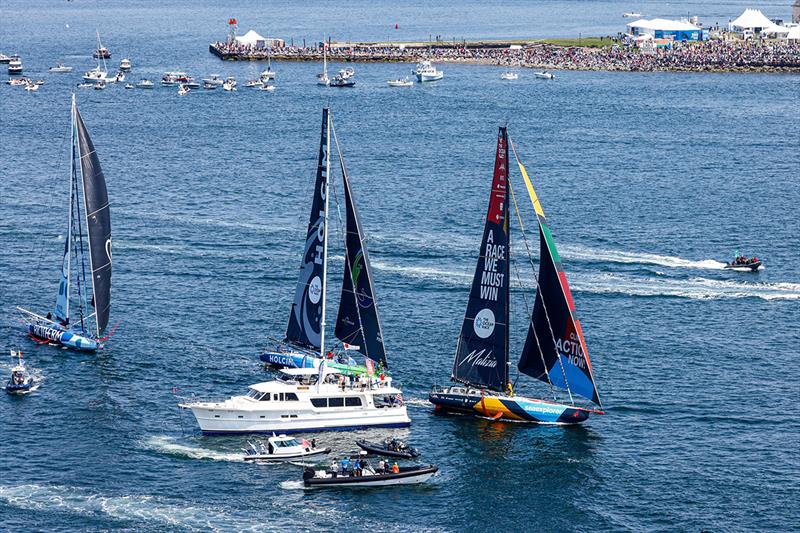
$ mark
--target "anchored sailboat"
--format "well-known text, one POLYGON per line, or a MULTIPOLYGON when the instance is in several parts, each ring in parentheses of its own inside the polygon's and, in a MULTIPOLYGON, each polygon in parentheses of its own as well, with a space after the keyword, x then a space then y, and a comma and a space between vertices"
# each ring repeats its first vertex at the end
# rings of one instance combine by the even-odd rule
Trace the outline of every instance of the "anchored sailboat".
POLYGON ((365 365, 360 365, 348 354, 352 351, 360 352, 367 360, 386 368, 387 360, 367 249, 365 244, 363 231, 351 188, 348 174, 328 109, 324 108, 315 186, 303 257, 285 337, 274 350, 261 353, 261 360, 276 368, 317 368, 324 358, 329 368, 350 373, 372 373, 365 365), (325 329, 328 264, 328 246, 331 132, 333 136, 341 170, 344 194, 345 220, 342 225, 345 229, 345 262, 339 308, 334 333, 339 342, 329 353, 325 351, 325 329))
POLYGON ((25 328, 31 337, 39 342, 55 344, 80 350, 93 351, 97 349, 109 320, 111 300, 112 251, 110 209, 104 175, 94 146, 79 112, 73 94, 72 103, 71 154, 69 188, 69 212, 57 301, 53 311, 42 316, 19 307, 25 328), (77 318, 72 306, 72 302, 77 304, 77 318))
POLYGON ((497 419, 541 423, 573 424, 585 421, 591 413, 603 413, 579 319, 575 318, 575 307, 556 247, 541 206, 525 169, 514 150, 514 155, 537 216, 541 249, 536 298, 527 337, 518 366, 520 372, 550 384, 553 401, 515 395, 509 376, 509 332, 510 276, 509 203, 513 202, 522 229, 522 221, 509 179, 509 140, 506 127, 500 127, 490 200, 478 262, 458 343, 451 378, 460 385, 433 388, 428 398, 439 410, 475 414, 497 419), (558 393, 565 390, 570 400, 560 401, 558 393), (583 406, 576 404, 575 395, 589 401, 583 406))

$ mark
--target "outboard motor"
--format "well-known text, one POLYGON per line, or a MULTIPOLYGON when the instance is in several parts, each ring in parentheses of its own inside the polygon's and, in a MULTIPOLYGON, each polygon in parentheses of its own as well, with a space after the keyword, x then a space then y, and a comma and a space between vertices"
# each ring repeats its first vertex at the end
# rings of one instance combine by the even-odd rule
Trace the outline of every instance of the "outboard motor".
POLYGON ((303 474, 303 478, 304 482, 306 480, 313 479, 315 475, 313 468, 309 467, 305 467, 304 470, 303 474))

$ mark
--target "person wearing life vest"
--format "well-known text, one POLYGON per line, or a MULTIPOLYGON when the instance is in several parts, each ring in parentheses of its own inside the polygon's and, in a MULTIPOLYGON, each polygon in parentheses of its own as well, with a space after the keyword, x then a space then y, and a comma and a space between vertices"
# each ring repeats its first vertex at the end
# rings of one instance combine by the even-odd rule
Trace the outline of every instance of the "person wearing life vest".
POLYGON ((513 391, 513 386, 511 382, 509 382, 507 386, 507 393, 509 397, 513 396, 514 392, 513 391))
POLYGON ((398 464, 395 462, 392 466, 392 473, 397 474, 401 471, 400 470, 398 464))

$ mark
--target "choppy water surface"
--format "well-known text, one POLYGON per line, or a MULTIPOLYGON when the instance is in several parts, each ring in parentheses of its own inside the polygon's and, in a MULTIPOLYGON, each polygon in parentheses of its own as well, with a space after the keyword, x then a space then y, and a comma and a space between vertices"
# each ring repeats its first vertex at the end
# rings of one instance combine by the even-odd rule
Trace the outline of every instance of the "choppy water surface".
MULTIPOLYGON (((199 77, 215 72, 244 79, 257 73, 260 65, 221 63, 205 51, 228 16, 255 17, 279 35, 314 36, 337 24, 355 36, 378 38, 385 19, 420 28, 411 37, 456 31, 440 10, 413 12, 414 4, 373 6, 364 25, 327 4, 317 12, 297 3, 262 6, 194 4, 165 9, 148 3, 102 4, 76 1, 71 3, 4 3, 0 8, 0 50, 21 53, 32 74, 47 81, 37 94, 0 85, 0 154, 4 187, 0 207, 1 343, 5 349, 20 347, 40 379, 40 389, 24 398, 0 397, 0 521, 7 529, 232 530, 520 531, 797 530, 800 426, 794 410, 800 290, 798 219, 799 76, 588 73, 564 72, 552 83, 536 81, 525 71, 516 83, 501 82, 495 68, 445 65, 445 81, 403 91, 386 87, 385 80, 404 74, 412 65, 356 65, 358 87, 337 93, 314 85, 318 64, 278 64, 277 92, 193 93, 179 99, 176 89, 81 91, 77 100, 100 155, 109 185, 115 241, 112 323, 120 322, 109 346, 93 357, 34 345, 24 337, 12 311, 16 304, 43 311, 53 305, 65 225, 69 95, 81 72, 90 66, 95 26, 108 33, 114 60, 131 55, 134 81, 180 67, 199 77), (404 384, 414 425, 397 433, 419 447, 442 471, 429 485, 372 492, 304 492, 295 465, 255 466, 238 461, 245 438, 200 437, 189 414, 179 415, 172 390, 222 398, 266 378, 256 358, 268 335, 281 336, 285 328, 313 179, 320 108, 330 103, 369 240, 389 355, 395 375, 404 384), (533 178, 565 262, 608 414, 577 428, 537 427, 434 416, 424 397, 431 384, 447 382, 485 211, 497 126, 506 122, 533 178), (755 276, 725 272, 721 263, 737 249, 764 257, 768 268, 755 276), (71 75, 48 75, 45 68, 63 58, 77 70, 71 75)), ((541 5, 520 8, 521 17, 466 17, 466 37, 553 33, 577 2, 547 2, 549 16, 533 19, 541 5)), ((622 12, 661 3, 592 2, 582 16, 588 33, 615 26, 622 12)), ((314 435, 339 451, 351 449, 355 437, 380 438, 381 431, 314 435)), ((519 352, 525 329, 525 303, 517 292, 513 349, 519 352)), ((719 3, 707 9, 736 15, 743 5, 719 3)), ((697 9, 694 4, 671 4, 667 16, 697 9)), ((332 268, 337 281, 343 251, 336 243, 332 268)), ((533 277, 520 256, 520 277, 529 284, 533 277)), ((778 17, 789 8, 768 4, 778 17)), ((5 376, 14 362, 9 358, 0 367, 5 376)))

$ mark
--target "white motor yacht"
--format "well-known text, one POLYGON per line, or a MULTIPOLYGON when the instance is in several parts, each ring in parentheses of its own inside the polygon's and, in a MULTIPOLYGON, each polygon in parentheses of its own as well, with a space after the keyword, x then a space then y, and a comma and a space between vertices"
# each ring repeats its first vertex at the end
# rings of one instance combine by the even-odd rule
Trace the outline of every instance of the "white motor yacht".
POLYGON ((539 79, 554 79, 555 75, 547 71, 540 71, 534 73, 535 77, 539 79))
POLYGON ((208 85, 219 86, 223 85, 224 81, 222 80, 218 74, 212 74, 209 78, 205 78, 203 79, 204 85, 208 85))
POLYGON ((39 87, 36 83, 32 82, 28 82, 25 86, 25 90, 28 91, 37 91, 39 87))
POLYGON ((386 83, 391 87, 409 87, 413 86, 413 82, 407 77, 403 78, 399 78, 394 80, 390 80, 386 83))
POLYGON ((69 73, 73 71, 73 67, 67 66, 66 66, 62 63, 58 63, 57 66, 49 68, 49 72, 56 73, 69 73))
POLYGON ((237 82, 234 77, 230 77, 226 78, 222 85, 223 89, 226 91, 236 91, 237 82))
POLYGON ((182 84, 179 86, 178 95, 180 96, 184 96, 185 94, 189 93, 191 89, 186 86, 187 85, 182 84))
POLYGON ((143 89, 153 89, 154 85, 154 84, 151 80, 147 79, 142 79, 137 83, 136 87, 143 89))
POLYGON ((119 69, 123 71, 129 71, 131 68, 131 63, 129 59, 127 58, 123 58, 120 62, 119 69))
POLYGON ((518 74, 514 72, 510 71, 503 72, 500 76, 502 80, 510 81, 517 80, 518 78, 518 74))
POLYGON ((23 66, 21 58, 17 56, 13 56, 15 57, 10 58, 8 65, 8 72, 10 75, 21 74, 23 71, 23 66))
POLYGON ((443 71, 437 69, 432 65, 430 61, 424 60, 416 64, 416 69, 412 72, 417 78, 418 82, 428 82, 441 80, 443 77, 443 71))
POLYGON ((235 396, 221 402, 190 402, 179 406, 191 410, 204 434, 268 433, 354 429, 370 427, 404 427, 411 424, 400 390, 391 385, 391 378, 384 376, 383 381, 362 377, 348 376, 323 366, 320 370, 309 368, 283 369, 277 380, 250 385, 247 395, 235 396))

